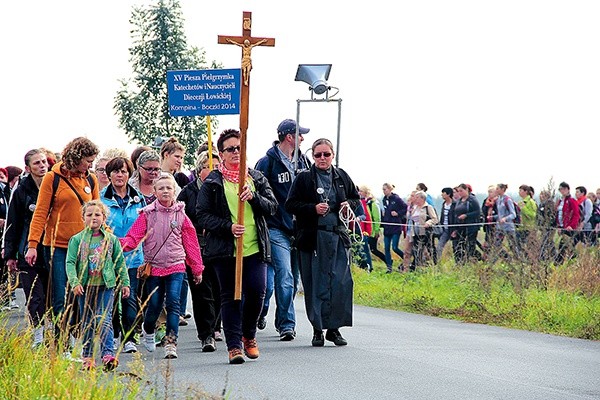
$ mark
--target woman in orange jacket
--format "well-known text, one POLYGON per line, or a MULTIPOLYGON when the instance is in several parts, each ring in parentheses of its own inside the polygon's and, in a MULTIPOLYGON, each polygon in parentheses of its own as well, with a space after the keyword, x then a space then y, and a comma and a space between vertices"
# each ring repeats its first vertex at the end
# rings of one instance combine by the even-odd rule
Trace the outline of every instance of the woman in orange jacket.
POLYGON ((75 234, 84 229, 84 223, 81 217, 81 208, 84 203, 94 199, 99 199, 99 186, 96 176, 89 172, 99 152, 98 147, 86 137, 78 137, 67 144, 62 153, 62 160, 54 165, 51 170, 43 178, 31 223, 28 241, 28 249, 25 255, 26 262, 30 265, 34 265, 38 256, 37 251, 38 244, 42 241, 46 265, 49 270, 50 288, 53 315, 58 316, 64 312, 67 281, 65 265, 69 239, 75 234))

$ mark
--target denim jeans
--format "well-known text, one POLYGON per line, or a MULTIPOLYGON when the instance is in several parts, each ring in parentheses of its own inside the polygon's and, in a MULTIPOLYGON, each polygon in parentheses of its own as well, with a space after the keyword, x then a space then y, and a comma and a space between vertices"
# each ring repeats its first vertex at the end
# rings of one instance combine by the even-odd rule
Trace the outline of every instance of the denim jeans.
POLYGON ((263 318, 267 314, 271 295, 275 293, 276 310, 275 317, 275 327, 281 333, 290 330, 295 330, 295 311, 293 302, 295 293, 294 278, 292 271, 291 242, 291 237, 279 229, 269 228, 269 234, 271 245, 271 250, 272 262, 267 265, 267 284, 263 309, 261 315, 263 318))
POLYGON ((362 235, 362 237, 363 247, 360 255, 361 257, 360 267, 369 271, 373 270, 373 265, 372 261, 371 252, 369 244, 369 236, 365 235, 362 235))
POLYGON ((115 352, 113 340, 114 336, 112 321, 112 316, 114 297, 114 289, 103 286, 86 286, 83 293, 78 299, 81 318, 83 339, 83 357, 93 357, 94 353, 94 339, 99 333, 101 356, 109 355, 114 356, 115 352))
POLYGON ((54 317, 62 314, 65 309, 65 300, 67 283, 66 268, 66 262, 67 248, 62 248, 54 247, 52 254, 50 246, 44 246, 44 257, 48 267, 51 272, 50 276, 51 282, 51 298, 52 310, 54 317))
POLYGON ((384 235, 384 248, 386 260, 386 264, 388 271, 391 271, 393 264, 391 252, 391 247, 395 253, 402 259, 404 257, 404 253, 400 250, 398 246, 400 237, 400 232, 392 235, 384 235))
POLYGON ((252 255, 243 258, 242 291, 243 301, 234 300, 235 284, 235 271, 236 263, 234 257, 220 259, 214 262, 215 269, 221 289, 221 310, 223 327, 228 350, 235 348, 242 348, 241 338, 253 339, 256 335, 257 323, 264 301, 266 281, 266 263, 262 262, 259 255, 252 255))
POLYGON ((187 312, 187 301, 189 289, 189 283, 187 275, 185 273, 182 282, 180 300, 180 315, 184 317, 187 312))
POLYGON ((438 243, 436 248, 437 256, 438 261, 441 261, 442 256, 444 248, 449 240, 450 240, 450 235, 451 235, 450 231, 446 226, 443 231, 438 240, 438 243))
POLYGON ((154 332, 156 323, 164 305, 167 313, 166 330, 166 334, 176 338, 178 337, 180 309, 180 303, 181 287, 184 273, 174 273, 163 277, 151 276, 145 280, 148 292, 150 296, 147 309, 145 315, 143 326, 145 332, 150 334, 154 332))

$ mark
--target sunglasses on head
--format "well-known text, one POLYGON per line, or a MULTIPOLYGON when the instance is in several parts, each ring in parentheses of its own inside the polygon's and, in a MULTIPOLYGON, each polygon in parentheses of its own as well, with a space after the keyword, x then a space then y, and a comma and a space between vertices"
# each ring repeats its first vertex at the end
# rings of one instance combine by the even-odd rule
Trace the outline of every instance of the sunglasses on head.
POLYGON ((332 154, 331 152, 321 152, 319 153, 315 153, 313 154, 314 158, 319 158, 323 157, 327 158, 333 155, 332 154))
POLYGON ((239 145, 237 146, 230 146, 226 148, 223 149, 223 152, 234 153, 236 151, 240 152, 241 147, 239 145))

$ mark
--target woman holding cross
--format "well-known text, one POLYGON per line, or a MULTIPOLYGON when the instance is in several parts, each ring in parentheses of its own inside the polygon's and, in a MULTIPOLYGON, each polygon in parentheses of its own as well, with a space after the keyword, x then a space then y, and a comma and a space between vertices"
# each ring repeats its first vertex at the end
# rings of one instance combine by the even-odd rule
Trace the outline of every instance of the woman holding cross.
POLYGON ((204 262, 214 268, 221 288, 221 317, 231 364, 240 364, 245 361, 243 353, 251 360, 260 357, 256 339, 257 322, 263 305, 266 287, 266 262, 270 261, 270 244, 265 216, 275 214, 277 207, 277 201, 267 180, 260 172, 252 169, 240 171, 239 166, 242 155, 240 151, 240 131, 229 129, 222 132, 217 142, 217 147, 222 161, 217 170, 212 171, 205 179, 198 196, 196 208, 199 225, 205 232, 206 243, 203 249, 204 262), (243 245, 243 271, 241 282, 243 301, 235 300, 234 296, 236 277, 236 245, 238 237, 242 237, 243 245), (246 183, 240 192, 239 182, 241 173, 245 173, 246 183), (238 221, 238 208, 244 206, 244 221, 238 221))

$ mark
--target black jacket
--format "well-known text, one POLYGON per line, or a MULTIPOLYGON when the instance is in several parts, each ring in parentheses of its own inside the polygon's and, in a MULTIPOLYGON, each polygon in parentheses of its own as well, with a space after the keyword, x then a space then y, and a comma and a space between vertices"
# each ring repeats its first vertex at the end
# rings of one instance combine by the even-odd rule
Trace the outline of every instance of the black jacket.
MULTIPOLYGON (((22 178, 13 195, 9 206, 4 243, 5 259, 16 259, 23 261, 27 248, 30 223, 34 212, 39 192, 39 189, 30 174, 25 177, 22 178)), ((37 251, 38 255, 35 266, 44 266, 42 240, 40 240, 37 251)))
MULTIPOLYGON (((203 259, 209 262, 216 259, 234 257, 234 237, 231 229, 232 223, 231 214, 224 191, 222 174, 217 170, 210 173, 204 181, 199 192, 196 204, 196 212, 199 228, 205 230, 205 245, 203 251, 203 259)), ((267 180, 260 171, 249 169, 249 174, 254 183, 255 191, 253 198, 248 202, 252 208, 257 228, 261 259, 266 262, 271 262, 271 250, 268 230, 265 217, 276 213, 278 203, 267 180)))
MULTIPOLYGON (((285 205, 286 210, 296 216, 296 246, 299 250, 306 251, 313 251, 316 247, 316 237, 318 221, 319 216, 316 211, 316 205, 321 201, 317 192, 317 185, 316 168, 313 164, 309 170, 301 172, 294 181, 285 205)), ((356 210, 360 206, 360 199, 357 188, 347 173, 343 170, 338 168, 333 167, 333 182, 332 184, 336 191, 337 204, 331 208, 330 212, 338 214, 340 209, 339 204, 347 200, 352 210, 356 210)))
MULTIPOLYGON (((274 216, 267 218, 267 223, 269 227, 278 229, 289 235, 293 234, 293 216, 285 210, 284 205, 289 193, 292 183, 292 177, 286 166, 280 156, 280 152, 277 147, 280 142, 274 142, 272 147, 267 151, 266 155, 257 162, 255 168, 263 173, 269 182, 272 189, 279 204, 277 212, 274 216)), ((311 164, 307 157, 299 151, 298 158, 297 172, 308 169, 311 164)))

